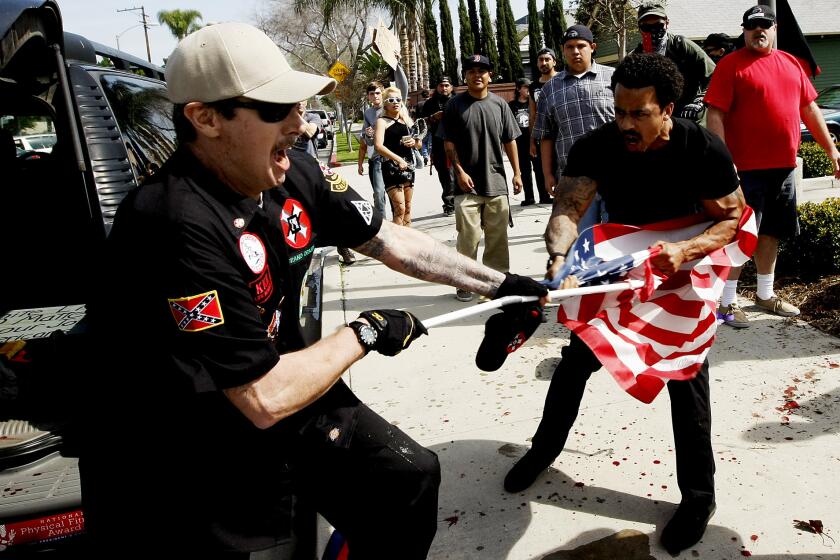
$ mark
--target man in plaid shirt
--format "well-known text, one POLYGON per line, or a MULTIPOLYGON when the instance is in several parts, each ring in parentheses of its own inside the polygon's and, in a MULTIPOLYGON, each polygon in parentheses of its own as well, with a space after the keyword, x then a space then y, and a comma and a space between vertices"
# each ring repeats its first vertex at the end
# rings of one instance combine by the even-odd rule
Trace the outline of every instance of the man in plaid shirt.
MULTIPOLYGON (((581 24, 568 27, 563 37, 563 52, 567 67, 544 85, 537 107, 536 123, 533 130, 533 137, 539 141, 546 189, 552 193, 557 180, 562 174, 569 151, 576 140, 588 132, 614 119, 613 93, 610 87, 613 68, 597 64, 593 60, 593 54, 597 45, 590 30, 581 24)), ((602 203, 598 195, 579 223, 579 231, 602 221, 602 203)))

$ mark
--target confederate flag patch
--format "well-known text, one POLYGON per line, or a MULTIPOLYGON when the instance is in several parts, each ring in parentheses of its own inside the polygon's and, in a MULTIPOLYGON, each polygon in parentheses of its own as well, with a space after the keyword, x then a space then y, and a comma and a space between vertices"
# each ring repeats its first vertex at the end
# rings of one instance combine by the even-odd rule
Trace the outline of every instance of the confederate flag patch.
POLYGON ((168 299, 170 310, 180 330, 187 332, 197 332, 223 324, 224 320, 217 291, 215 290, 196 295, 180 298, 168 299))

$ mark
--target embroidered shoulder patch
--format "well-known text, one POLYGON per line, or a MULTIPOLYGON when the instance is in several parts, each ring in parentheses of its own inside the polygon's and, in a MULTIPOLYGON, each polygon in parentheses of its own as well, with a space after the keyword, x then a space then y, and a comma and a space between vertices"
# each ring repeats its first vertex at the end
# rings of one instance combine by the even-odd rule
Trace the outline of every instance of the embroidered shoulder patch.
POLYGON ((180 298, 168 299, 170 310, 179 329, 186 332, 197 332, 223 324, 224 320, 217 291, 215 290, 196 295, 180 298))
POLYGON ((325 174, 325 179, 330 186, 330 190, 333 192, 337 192, 339 193, 347 191, 349 185, 346 179, 335 173, 330 170, 330 172, 325 174))
POLYGON ((352 203, 365 221, 367 225, 370 225, 372 220, 373 210, 372 206, 369 202, 365 201, 353 200, 352 203))

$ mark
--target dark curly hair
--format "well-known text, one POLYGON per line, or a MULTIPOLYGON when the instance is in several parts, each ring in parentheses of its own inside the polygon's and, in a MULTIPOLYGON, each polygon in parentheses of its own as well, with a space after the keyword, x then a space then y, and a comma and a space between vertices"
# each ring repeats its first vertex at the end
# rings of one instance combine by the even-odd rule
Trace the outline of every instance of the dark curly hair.
POLYGON ((634 53, 625 57, 616 69, 612 77, 611 88, 614 92, 618 83, 626 88, 639 89, 653 85, 660 108, 678 100, 682 94, 684 82, 682 75, 674 63, 669 59, 657 53, 634 53))

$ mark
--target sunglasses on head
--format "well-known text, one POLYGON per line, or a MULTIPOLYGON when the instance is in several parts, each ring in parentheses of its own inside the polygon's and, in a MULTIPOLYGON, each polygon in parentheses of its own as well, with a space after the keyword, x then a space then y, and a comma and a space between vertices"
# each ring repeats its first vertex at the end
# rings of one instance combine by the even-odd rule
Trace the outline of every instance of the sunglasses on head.
POLYGON ((386 98, 385 101, 387 103, 393 104, 402 102, 401 98, 389 97, 390 98, 386 98))
POLYGON ((769 20, 755 20, 745 23, 742 27, 746 30, 754 30, 758 28, 765 29, 765 30, 771 28, 774 24, 769 20))
POLYGON ((282 104, 254 101, 249 101, 234 99, 224 101, 225 105, 231 108, 244 108, 256 111, 260 119, 267 123, 276 123, 285 119, 293 109, 297 107, 298 103, 286 104, 282 104))
POLYGON ((658 31, 663 31, 665 28, 665 23, 650 23, 640 24, 639 27, 642 32, 651 33, 658 31))

